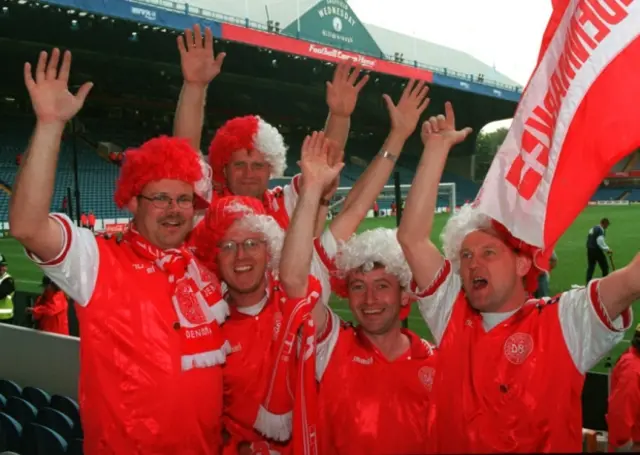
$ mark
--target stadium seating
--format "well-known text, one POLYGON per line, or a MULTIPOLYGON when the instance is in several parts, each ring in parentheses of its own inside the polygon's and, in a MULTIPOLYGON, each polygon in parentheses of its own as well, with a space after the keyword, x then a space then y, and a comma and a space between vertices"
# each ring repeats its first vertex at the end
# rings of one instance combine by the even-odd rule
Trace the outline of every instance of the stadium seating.
POLYGON ((82 442, 83 434, 80 422, 78 405, 72 398, 56 395, 50 396, 46 391, 33 387, 28 386, 23 388, 11 381, 0 380, 0 452, 9 451, 22 455, 57 455, 61 454, 82 455, 82 442))

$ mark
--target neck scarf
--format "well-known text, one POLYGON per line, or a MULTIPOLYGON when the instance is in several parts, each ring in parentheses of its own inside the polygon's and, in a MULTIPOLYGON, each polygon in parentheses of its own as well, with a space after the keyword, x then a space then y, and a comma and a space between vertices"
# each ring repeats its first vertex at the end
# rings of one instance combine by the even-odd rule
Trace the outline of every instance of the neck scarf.
POLYGON ((228 306, 222 297, 221 286, 215 275, 199 264, 191 253, 184 247, 166 250, 162 250, 150 243, 132 227, 123 235, 123 240, 129 244, 135 254, 154 263, 157 268, 168 276, 172 294, 171 298, 178 320, 174 327, 181 335, 181 363, 183 372, 195 368, 204 368, 224 364, 231 345, 223 337, 220 326, 229 314, 228 306))
MULTIPOLYGON (((274 344, 271 354, 274 366, 263 403, 259 410, 254 427, 266 436, 278 441, 286 441, 292 436, 293 453, 297 455, 314 455, 318 453, 317 440, 317 385, 315 375, 315 360, 316 348, 315 333, 316 329, 311 316, 311 312, 320 296, 320 292, 313 290, 304 299, 289 299, 274 295, 282 302, 283 322, 274 344)), ((316 287, 309 283, 310 289, 319 288, 319 282, 316 287)))

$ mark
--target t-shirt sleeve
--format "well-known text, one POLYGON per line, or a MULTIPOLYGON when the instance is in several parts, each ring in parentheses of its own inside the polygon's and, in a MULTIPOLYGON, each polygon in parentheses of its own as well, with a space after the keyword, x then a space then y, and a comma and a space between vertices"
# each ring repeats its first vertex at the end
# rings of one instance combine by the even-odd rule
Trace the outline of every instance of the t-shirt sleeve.
POLYGON ((291 183, 284 186, 283 191, 285 206, 286 211, 290 218, 292 218, 298 200, 299 192, 302 176, 301 174, 297 174, 297 175, 293 177, 291 183))
POLYGON ((418 300, 419 309, 431 332, 437 345, 439 345, 450 320, 453 308, 461 289, 461 281, 459 275, 453 271, 452 265, 449 260, 445 260, 444 264, 436 277, 429 287, 423 290, 419 289, 416 283, 412 279, 411 286, 411 291, 417 296, 418 300))
POLYGON ((324 305, 328 305, 331 295, 331 277, 335 270, 335 258, 337 251, 337 243, 330 229, 326 228, 322 235, 314 240, 314 249, 311 266, 311 274, 319 280, 322 288, 322 293, 321 300, 324 305))
POLYGON ((329 314, 328 315, 327 326, 323 334, 321 334, 317 341, 316 352, 316 380, 321 381, 337 344, 341 329, 341 320, 332 310, 328 310, 329 314))
POLYGON ((27 256, 41 268, 45 274, 79 305, 86 306, 92 297, 98 276, 99 262, 99 251, 95 236, 90 230, 77 227, 65 214, 52 214, 51 216, 58 224, 63 234, 63 247, 58 256, 49 261, 44 262, 27 250, 27 256))
POLYGON ((584 374, 597 364, 599 360, 623 339, 624 332, 631 326, 633 320, 631 307, 612 322, 599 296, 599 280, 592 280, 587 287, 576 289, 563 293, 560 297, 558 304, 560 323, 567 347, 576 366, 580 372, 584 374))

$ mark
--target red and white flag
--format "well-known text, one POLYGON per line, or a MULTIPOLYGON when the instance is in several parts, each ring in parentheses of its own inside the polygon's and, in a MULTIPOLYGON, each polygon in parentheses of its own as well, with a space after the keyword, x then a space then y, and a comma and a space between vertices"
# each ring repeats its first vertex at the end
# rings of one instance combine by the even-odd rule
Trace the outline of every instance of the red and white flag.
POLYGON ((554 9, 544 35, 537 66, 524 92, 509 132, 494 160, 476 200, 479 209, 505 226, 513 236, 532 246, 546 248, 553 246, 587 204, 603 179, 616 163, 640 146, 640 8, 640 0, 553 0, 554 9))

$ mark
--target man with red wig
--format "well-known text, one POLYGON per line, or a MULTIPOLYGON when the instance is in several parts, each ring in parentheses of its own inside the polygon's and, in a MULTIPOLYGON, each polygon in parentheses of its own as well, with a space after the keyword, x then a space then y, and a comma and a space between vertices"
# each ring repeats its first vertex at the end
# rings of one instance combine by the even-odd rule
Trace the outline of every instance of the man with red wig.
MULTIPOLYGON (((415 130, 420 116, 428 104, 423 86, 409 82, 397 108, 387 99, 391 119, 392 129, 383 149, 350 193, 343 209, 328 229, 339 244, 335 267, 334 290, 349 300, 349 305, 358 327, 342 323, 337 315, 326 306, 317 306, 313 316, 319 339, 315 374, 320 382, 318 434, 319 453, 336 455, 359 454, 430 453, 429 434, 433 413, 430 396, 435 371, 432 347, 413 332, 401 329, 401 320, 408 316, 411 273, 396 238, 395 229, 376 229, 351 237, 366 212, 370 208, 389 177, 405 142, 415 130), (349 212, 356 212, 362 217, 349 217, 349 212)), ((312 255, 313 233, 313 217, 322 196, 312 167, 304 159, 301 165, 305 181, 285 241, 284 253, 289 259, 281 265, 282 282, 288 296, 302 296, 307 292, 306 273, 312 255)))
POLYGON ((316 331, 324 331, 327 319, 326 306, 331 292, 330 277, 338 242, 347 241, 355 231, 389 178, 406 141, 415 129, 420 114, 427 108, 428 86, 410 80, 397 106, 386 96, 392 128, 383 148, 350 191, 342 209, 321 237, 313 239, 315 217, 306 215, 315 213, 328 181, 336 175, 336 165, 329 160, 330 148, 322 134, 315 134, 304 142, 301 163, 305 184, 283 247, 284 231, 272 216, 268 216, 259 200, 247 197, 225 197, 213 202, 204 221, 195 228, 192 238, 197 252, 211 269, 216 270, 227 289, 231 313, 223 328, 225 336, 231 343, 232 351, 224 368, 225 388, 225 426, 231 435, 228 454, 234 454, 233 450, 242 439, 252 442, 255 454, 264 449, 288 454, 293 449, 290 443, 280 443, 275 441, 287 441, 293 428, 294 448, 303 434, 316 442, 312 412, 315 395, 315 367, 309 372, 314 356, 303 356, 294 378, 287 382, 289 354, 296 336, 295 329, 301 326, 306 347, 310 346, 316 331), (288 401, 288 383, 293 384, 297 399, 294 404, 288 401), (303 401, 309 408, 297 407, 303 401), (254 426, 269 438, 253 430, 254 426), (310 317, 314 326, 307 325, 310 317))
MULTIPOLYGON (((274 217, 280 226, 286 229, 297 200, 301 184, 300 175, 295 176, 289 185, 268 189, 269 179, 283 177, 286 166, 287 147, 279 131, 259 116, 250 115, 232 119, 219 128, 209 147, 209 162, 212 171, 213 193, 220 195, 237 195, 255 197, 261 199, 268 213, 274 217)), ((220 72, 226 54, 220 53, 214 59, 213 37, 210 29, 206 28, 202 39, 200 27, 196 25, 193 30, 187 29, 183 36, 178 36, 178 45, 184 82, 175 117, 174 136, 188 138, 195 148, 200 149, 207 86, 220 72)), ((342 64, 337 66, 332 83, 327 81, 327 102, 330 111, 325 128, 326 137, 338 143, 337 151, 343 151, 347 140, 350 127, 350 117, 355 107, 359 93, 369 79, 367 75, 358 80, 360 69, 351 71, 348 65, 342 64)), ((337 187, 337 178, 335 184, 326 189, 317 216, 317 234, 323 231, 330 200, 337 187)), ((212 194, 203 181, 201 196, 210 202, 212 194)), ((332 162, 342 161, 342 155, 332 156, 332 162)))
POLYGON ((24 245, 30 258, 76 303, 81 334, 80 353, 81 368, 79 398, 86 454, 170 454, 217 455, 221 447, 222 369, 228 349, 219 326, 229 313, 216 277, 198 262, 183 244, 192 227, 194 184, 203 176, 197 154, 185 140, 163 137, 150 140, 138 149, 127 151, 115 192, 115 203, 132 211, 134 221, 121 239, 97 237, 87 229, 79 228, 64 214, 49 214, 58 156, 65 124, 80 110, 91 87, 90 83, 84 84, 74 96, 67 89, 72 54, 66 51, 59 69, 60 52, 55 48, 49 60, 46 51, 40 54, 34 80, 30 64, 25 64, 25 81, 37 118, 37 123, 16 182, 10 206, 11 234, 24 245))
POLYGON ((425 146, 397 235, 413 274, 413 287, 419 298, 419 308, 438 345, 438 373, 434 384, 437 414, 434 435, 439 453, 523 452, 580 452, 582 447, 581 393, 585 375, 622 337, 632 320, 630 305, 640 294, 640 255, 630 265, 603 279, 592 281, 587 287, 566 292, 554 298, 533 299, 541 264, 539 257, 532 257, 531 248, 514 239, 505 228, 468 204, 450 218, 442 234, 444 258, 430 239, 440 178, 450 149, 465 139, 471 129, 456 130, 453 108, 448 102, 445 106, 446 114, 431 118, 423 124, 422 137, 425 146))

